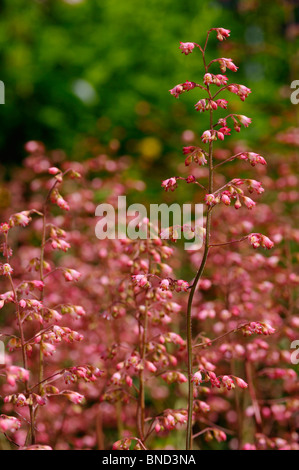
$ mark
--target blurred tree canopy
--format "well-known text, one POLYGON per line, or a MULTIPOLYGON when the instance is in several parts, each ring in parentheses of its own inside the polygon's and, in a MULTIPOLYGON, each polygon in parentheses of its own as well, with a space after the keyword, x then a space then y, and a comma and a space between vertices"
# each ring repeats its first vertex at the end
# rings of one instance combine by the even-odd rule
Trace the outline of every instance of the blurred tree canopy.
POLYGON ((137 150, 154 158, 178 143, 180 133, 186 128, 201 129, 193 109, 195 95, 190 94, 177 102, 169 95, 168 90, 185 79, 200 80, 202 73, 197 55, 193 54, 187 58, 178 50, 179 41, 202 42, 208 29, 219 25, 232 30, 230 41, 220 44, 213 38, 215 53, 218 46, 220 56, 232 57, 240 68, 237 81, 251 87, 253 91, 245 105, 236 98, 235 109, 253 118, 256 125, 247 131, 247 138, 255 141, 264 139, 286 123, 292 124, 298 112, 290 102, 290 80, 299 79, 299 18, 297 1, 287 0, 176 0, 128 0, 124 2, 116 0, 0 0, 0 39, 1 79, 6 85, 6 104, 0 107, 1 130, 0 137, 1 163, 17 162, 23 159, 23 143, 32 139, 44 141, 49 148, 62 148, 75 155, 80 153, 80 143, 86 135, 97 137, 105 143, 117 138, 124 143, 124 151, 137 150), (130 145, 142 138, 140 147, 130 145))

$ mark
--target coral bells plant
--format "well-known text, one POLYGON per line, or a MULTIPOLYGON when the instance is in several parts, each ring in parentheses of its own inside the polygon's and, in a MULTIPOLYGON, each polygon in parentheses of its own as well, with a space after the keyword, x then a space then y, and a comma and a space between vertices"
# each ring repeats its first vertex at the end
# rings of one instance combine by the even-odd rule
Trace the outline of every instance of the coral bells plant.
MULTIPOLYGON (((4 398, 4 403, 18 414, 21 419, 10 416, 0 415, 0 431, 6 435, 23 428, 24 441, 20 448, 39 449, 36 445, 40 408, 47 407, 49 401, 55 397, 64 397, 74 404, 81 404, 84 400, 84 396, 72 390, 64 388, 80 380, 87 382, 95 382, 103 373, 97 368, 89 365, 77 366, 54 371, 47 367, 48 359, 54 355, 61 344, 71 344, 83 341, 82 334, 62 324, 64 315, 70 314, 79 317, 85 313, 81 306, 69 304, 66 297, 64 305, 54 305, 46 296, 47 291, 53 284, 53 277, 58 275, 67 282, 78 282, 81 276, 77 270, 54 265, 55 253, 68 251, 71 246, 66 240, 67 236, 66 232, 58 226, 50 210, 53 203, 66 212, 71 209, 61 194, 63 183, 67 178, 74 180, 80 179, 80 174, 71 168, 61 171, 57 168, 48 168, 48 180, 44 183, 47 193, 44 200, 37 203, 36 208, 12 214, 7 221, 0 225, 1 241, 1 252, 5 261, 0 266, 0 273, 6 280, 7 292, 1 294, 0 308, 4 309, 5 305, 10 305, 17 327, 18 335, 6 334, 0 336, 8 337, 8 349, 16 359, 19 354, 21 366, 7 364, 0 369, 0 375, 5 377, 7 392, 4 398), (21 274, 18 259, 14 254, 14 232, 25 229, 33 223, 39 234, 39 248, 34 249, 35 255, 21 274), (19 272, 15 280, 15 271, 19 272)), ((34 152, 34 162, 38 161, 39 148, 34 152)), ((27 145, 28 151, 33 143, 27 145)))
MULTIPOLYGON (((213 28, 208 31, 205 43, 203 47, 196 43, 181 43, 180 48, 185 55, 198 51, 202 57, 204 74, 202 84, 188 81, 171 88, 170 93, 176 98, 186 92, 198 90, 203 96, 195 105, 196 111, 209 113, 209 128, 202 133, 201 140, 208 148, 194 147, 184 147, 183 152, 187 157, 185 163, 187 167, 193 163, 201 166, 208 165, 208 181, 205 195, 203 199, 206 205, 206 216, 205 237, 202 258, 195 277, 191 283, 187 311, 188 384, 189 388, 188 397, 188 416, 186 446, 188 450, 192 449, 192 424, 194 416, 194 386, 209 380, 214 387, 225 387, 228 391, 237 386, 244 389, 248 386, 242 379, 228 376, 217 377, 214 372, 201 369, 194 374, 194 368, 197 359, 194 349, 192 330, 192 313, 194 298, 199 283, 204 273, 209 254, 216 244, 213 242, 212 221, 216 206, 221 205, 229 206, 233 204, 235 210, 239 210, 242 206, 250 210, 255 208, 256 202, 247 195, 254 193, 260 196, 264 191, 261 183, 252 179, 234 178, 220 187, 215 187, 215 179, 221 165, 240 159, 247 161, 253 166, 257 164, 266 165, 265 159, 258 154, 251 152, 242 152, 232 156, 221 162, 216 161, 214 155, 214 145, 225 140, 233 130, 239 133, 242 127, 247 128, 251 123, 251 119, 246 116, 232 113, 220 118, 215 116, 218 109, 225 109, 229 108, 229 102, 220 96, 226 91, 235 94, 244 102, 252 91, 244 85, 229 82, 229 78, 223 73, 227 72, 237 72, 238 68, 230 58, 213 59, 208 63, 206 57, 209 36, 216 32, 218 40, 222 41, 229 37, 230 31, 223 28, 213 28), (221 74, 216 70, 219 66, 221 74)), ((271 250, 274 244, 268 237, 259 233, 250 233, 238 240, 229 240, 221 245, 228 245, 247 240, 254 248, 263 247, 271 250)), ((166 190, 170 189, 172 191, 176 189, 178 180, 184 179, 189 183, 199 184, 202 188, 206 187, 192 175, 187 178, 173 177, 163 182, 162 186, 166 190)), ((255 327, 248 325, 245 331, 251 333, 264 329, 262 325, 255 327)), ((269 335, 275 331, 270 327, 264 327, 269 335)))
MULTIPOLYGON (((298 243, 298 155, 277 150, 271 154, 271 168, 267 168, 265 159, 243 140, 229 137, 243 135, 252 121, 239 110, 251 90, 230 81, 237 69, 232 59, 221 57, 208 63, 206 53, 209 35, 216 35, 219 41, 225 41, 231 33, 225 28, 212 28, 203 47, 195 43, 180 43, 182 55, 197 54, 203 59, 203 80, 198 82, 185 81, 169 91, 176 98, 187 92, 194 94, 195 115, 209 118, 209 125, 197 136, 184 131, 183 163, 179 163, 176 175, 162 182, 166 200, 173 199, 179 186, 188 185, 190 202, 204 204, 204 225, 176 225, 159 231, 143 213, 137 224, 134 214, 127 212, 126 224, 146 236, 135 239, 125 238, 121 223, 122 238, 97 237, 97 228, 105 218, 98 220, 97 209, 101 202, 121 218, 118 196, 133 198, 145 190, 145 182, 131 177, 144 171, 143 163, 117 154, 115 138, 106 148, 92 139, 87 145, 89 158, 70 162, 62 151, 48 152, 40 141, 26 144, 27 155, 22 166, 14 169, 13 177, 1 182, 0 269, 0 349, 5 344, 5 363, 0 365, 0 449, 59 450, 112 449, 116 450, 179 449, 185 447, 187 429, 187 448, 215 449, 299 449, 298 418, 299 391, 298 377, 299 300, 298 243), (201 238, 202 244, 192 243, 192 250, 184 250, 178 241, 180 230, 190 235, 189 240, 201 238), (235 94, 233 103, 228 99, 235 94)), ((277 135, 278 142, 295 146, 294 132, 277 135)))
POLYGON ((121 242, 126 258, 122 260, 131 272, 131 280, 124 278, 118 286, 119 297, 113 296, 103 313, 110 324, 118 323, 122 316, 127 324, 126 330, 118 334, 118 342, 104 354, 112 359, 112 373, 101 400, 109 403, 124 404, 134 410, 134 424, 137 434, 128 436, 128 430, 120 429, 120 433, 127 436, 113 444, 113 449, 121 450, 133 448, 136 450, 147 449, 149 440, 155 435, 161 435, 181 427, 187 420, 186 410, 167 408, 160 414, 154 407, 146 408, 145 396, 151 396, 153 401, 164 394, 161 381, 170 386, 175 384, 179 386, 187 382, 187 378, 181 368, 186 352, 186 343, 180 335, 173 331, 181 307, 174 299, 176 293, 186 292, 189 286, 186 281, 174 279, 172 267, 167 263, 174 251, 158 235, 157 229, 151 225, 147 218, 140 222, 145 231, 151 231, 157 235, 152 239, 134 241, 126 239, 121 242), (129 334, 130 329, 133 335, 129 334))

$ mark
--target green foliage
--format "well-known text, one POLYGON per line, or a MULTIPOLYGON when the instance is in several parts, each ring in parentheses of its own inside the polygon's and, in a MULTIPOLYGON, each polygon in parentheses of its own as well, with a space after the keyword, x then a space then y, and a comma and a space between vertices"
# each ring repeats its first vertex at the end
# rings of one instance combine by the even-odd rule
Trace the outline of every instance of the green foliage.
MULTIPOLYGON (((192 109, 195 95, 191 94, 179 105, 168 93, 169 88, 187 79, 194 80, 201 75, 198 69, 198 56, 193 54, 187 58, 178 51, 179 40, 201 42, 210 26, 222 26, 232 30, 231 41, 218 45, 223 56, 233 56, 240 69, 239 79, 254 90, 242 112, 254 118, 255 128, 246 132, 249 140, 264 139, 266 122, 272 115, 281 115, 281 110, 289 106, 288 96, 282 97, 281 87, 289 88, 291 77, 296 73, 295 58, 299 40, 290 36, 289 24, 296 21, 296 8, 291 6, 291 2, 277 1, 255 2, 247 0, 232 1, 186 0, 148 0, 144 2, 133 0, 122 2, 115 0, 83 0, 74 4, 68 0, 1 0, 0 43, 1 77, 6 86, 6 105, 0 107, 1 130, 0 139, 1 150, 7 161, 20 160, 23 156, 22 145, 29 139, 43 140, 50 148, 60 147, 72 153, 86 133, 96 136, 106 143, 118 133, 115 129, 124 128, 123 140, 137 139, 155 134, 155 128, 140 129, 139 102, 149 102, 151 111, 150 118, 160 130, 164 129, 163 141, 166 146, 177 143, 167 129, 172 128, 175 136, 188 126, 196 131, 198 124, 192 109), (108 117, 111 126, 102 126, 102 117, 108 117)), ((241 104, 236 97, 235 110, 241 109, 241 104)))

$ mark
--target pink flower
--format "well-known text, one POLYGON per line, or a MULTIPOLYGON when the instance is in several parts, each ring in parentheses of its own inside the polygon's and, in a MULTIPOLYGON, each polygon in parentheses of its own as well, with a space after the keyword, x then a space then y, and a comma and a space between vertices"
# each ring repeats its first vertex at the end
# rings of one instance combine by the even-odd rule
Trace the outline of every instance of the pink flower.
POLYGON ((56 347, 53 345, 49 343, 44 342, 41 344, 41 348, 42 352, 46 358, 47 357, 52 356, 56 351, 56 347))
POLYGON ((1 274, 5 276, 10 276, 13 272, 13 268, 9 265, 11 264, 6 263, 1 266, 0 265, 0 270, 1 274))
POLYGON ((217 140, 216 133, 217 132, 213 131, 208 130, 204 132, 201 137, 202 141, 205 143, 211 142, 217 140))
POLYGON ((204 99, 199 100, 195 105, 194 104, 196 111, 202 112, 205 111, 206 104, 206 100, 204 99))
POLYGON ((217 136, 219 140, 224 140, 224 136, 226 135, 230 135, 231 129, 226 126, 225 126, 221 128, 217 131, 217 136))
POLYGON ((210 110, 211 109, 215 110, 218 109, 218 105, 217 102, 210 99, 209 99, 206 106, 206 110, 210 110))
POLYGON ((69 282, 74 281, 78 281, 80 279, 81 275, 82 274, 73 269, 68 269, 64 271, 64 276, 66 280, 67 281, 69 282))
POLYGON ((239 155, 239 158, 245 160, 249 161, 249 163, 253 166, 257 165, 255 164, 260 164, 265 165, 267 164, 265 159, 260 155, 252 152, 244 152, 239 155))
POLYGON ((249 192, 253 192, 254 191, 258 194, 260 195, 261 194, 264 192, 264 188, 262 187, 262 183, 258 181, 249 179, 249 180, 246 181, 249 192))
POLYGON ((215 204, 216 203, 216 199, 214 195, 215 194, 207 194, 205 197, 205 201, 208 206, 211 206, 215 204))
POLYGON ((13 432, 17 431, 21 426, 21 423, 17 418, 9 416, 4 415, 0 415, 0 432, 5 433, 9 432, 13 432))
POLYGON ((200 371, 199 371, 195 373, 192 377, 191 381, 197 386, 199 386, 201 384, 202 380, 202 375, 200 371))
POLYGON ((36 288, 41 291, 42 291, 45 286, 44 282, 36 280, 32 281, 31 280, 31 284, 36 288))
POLYGON ((217 35, 217 39, 220 41, 222 41, 229 37, 231 31, 227 29, 223 28, 211 28, 209 31, 209 32, 214 31, 216 31, 217 35))
POLYGON ((191 54, 195 46, 195 44, 191 42, 185 42, 187 43, 180 42, 180 46, 179 47, 185 55, 191 54))
POLYGON ((176 292, 180 292, 182 291, 187 292, 189 288, 189 286, 188 282, 187 282, 183 280, 178 280, 176 283, 176 292))
POLYGON ((217 33, 217 38, 219 41, 223 41, 224 40, 228 37, 230 36, 230 30, 222 28, 213 28, 217 33))
POLYGON ((261 246, 265 248, 269 249, 273 248, 274 244, 269 238, 259 233, 251 233, 248 238, 251 245, 255 248, 257 248, 261 246))
POLYGON ((21 393, 21 394, 16 395, 13 400, 16 405, 17 406, 18 406, 22 407, 27 405, 27 400, 24 394, 21 393))
POLYGON ((29 217, 30 213, 30 211, 25 211, 18 213, 14 214, 10 217, 9 222, 10 227, 12 227, 16 225, 19 225, 24 227, 28 225, 31 221, 31 218, 29 217))
POLYGON ((253 121, 249 118, 243 115, 236 115, 236 116, 244 126, 244 127, 248 127, 251 123, 253 121))
POLYGON ((196 83, 195 82, 191 82, 187 80, 186 82, 182 84, 184 91, 189 91, 195 88, 196 87, 196 83))
POLYGON ((6 372, 7 382, 9 385, 14 386, 16 385, 16 381, 19 380, 23 382, 25 382, 29 380, 29 371, 21 367, 15 366, 8 366, 5 371, 6 372))
POLYGON ((188 156, 187 157, 185 161, 185 165, 188 166, 191 164, 192 160, 196 163, 201 166, 202 165, 207 164, 207 161, 204 153, 202 149, 198 147, 192 146, 188 146, 190 147, 184 147, 183 150, 183 154, 188 156))
POLYGON ((70 210, 70 206, 69 205, 62 197, 58 197, 56 201, 57 205, 62 209, 68 211, 70 210))
POLYGON ((262 246, 268 249, 272 249, 274 245, 274 244, 268 237, 264 236, 262 238, 262 246))
POLYGON ((61 209, 68 211, 70 210, 70 208, 68 204, 61 195, 57 189, 55 189, 51 194, 51 202, 58 205, 61 209))
POLYGON ((194 175, 190 175, 186 178, 185 179, 185 180, 188 184, 193 183, 197 180, 196 179, 194 175))
POLYGON ((120 372, 115 372, 111 378, 111 380, 110 378, 112 384, 115 385, 121 385, 122 381, 122 378, 120 372))
POLYGON ((211 73, 207 73, 204 75, 204 79, 203 80, 206 85, 213 83, 213 75, 211 73))
POLYGON ((245 86, 244 85, 234 84, 235 85, 230 85, 227 87, 228 91, 232 92, 232 93, 236 94, 240 97, 241 101, 245 101, 245 100, 251 92, 251 90, 245 86))
POLYGON ((215 75, 210 73, 206 73, 204 76, 204 81, 205 85, 214 84, 218 86, 226 85, 228 80, 228 78, 224 75, 220 75, 222 74, 215 75))
POLYGON ((229 206, 231 202, 231 198, 230 198, 229 194, 228 194, 225 192, 223 192, 221 196, 221 200, 225 205, 229 206))
POLYGON ((243 199, 244 203, 249 210, 250 210, 255 207, 256 203, 250 198, 246 196, 243 196, 243 199))
POLYGON ((185 375, 180 372, 176 371, 169 371, 171 372, 167 372, 161 375, 161 378, 167 382, 168 384, 177 383, 186 383, 187 381, 187 377, 186 379, 185 375))
POLYGON ((169 90, 170 94, 174 96, 176 98, 178 98, 180 94, 181 95, 184 91, 184 89, 183 85, 180 84, 174 87, 174 88, 169 90))
POLYGON ((161 186, 167 191, 169 190, 174 191, 177 187, 177 179, 176 177, 172 177, 166 180, 162 181, 162 185, 161 186))
POLYGON ((235 379, 237 386, 243 389, 244 389, 248 388, 248 384, 242 379, 238 377, 235 377, 235 379))
POLYGON ((167 279, 163 279, 160 283, 160 288, 163 290, 169 290, 170 284, 169 280, 167 279))
POLYGON ((82 404, 84 400, 84 396, 76 392, 70 391, 64 391, 66 392, 62 392, 61 394, 67 397, 72 403, 77 404, 82 404))
POLYGON ((146 360, 145 365, 148 371, 149 371, 153 373, 157 372, 157 368, 151 361, 147 361, 146 360))
POLYGON ((219 62, 220 68, 222 73, 225 73, 227 68, 234 72, 238 71, 238 67, 233 63, 232 59, 228 58, 221 58, 215 60, 219 62))
POLYGON ((226 375, 225 374, 222 378, 222 383, 226 388, 228 390, 234 389, 235 387, 234 380, 233 382, 232 378, 226 375))
POLYGON ((52 168, 49 168, 48 173, 49 171, 49 174, 53 175, 57 175, 58 173, 62 173, 61 172, 58 168, 54 167, 50 167, 52 168))
POLYGON ((53 249, 59 249, 65 252, 69 250, 71 246, 69 243, 64 240, 60 239, 58 240, 52 240, 51 245, 53 249))
POLYGON ((227 109, 228 103, 228 101, 223 99, 219 99, 217 100, 216 101, 217 105, 222 108, 225 109, 227 109))
POLYGON ((4 234, 8 233, 8 232, 10 228, 9 224, 5 223, 1 223, 3 224, 0 224, 0 234, 4 234))
POLYGON ((133 284, 139 287, 144 288, 150 287, 151 285, 149 282, 147 277, 143 275, 133 275, 132 278, 133 284))

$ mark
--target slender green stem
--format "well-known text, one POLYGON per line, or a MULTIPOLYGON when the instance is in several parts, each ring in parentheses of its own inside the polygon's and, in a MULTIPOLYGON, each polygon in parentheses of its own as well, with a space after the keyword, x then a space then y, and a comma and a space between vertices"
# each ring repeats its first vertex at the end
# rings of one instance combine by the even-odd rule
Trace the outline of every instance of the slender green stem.
MULTIPOLYGON (((21 341, 21 345, 23 364, 24 369, 28 370, 28 363, 26 349, 26 343, 25 338, 21 316, 19 304, 16 289, 14 285, 13 280, 10 273, 8 277, 14 297, 14 301, 16 308, 16 313, 21 341)), ((30 418, 30 429, 27 436, 26 441, 26 446, 31 440, 31 444, 35 444, 35 434, 34 415, 33 406, 31 405, 29 406, 30 418)), ((9 255, 8 238, 7 233, 5 239, 6 243, 7 259, 7 263, 9 263, 9 255)), ((25 390, 27 394, 29 391, 29 384, 27 380, 25 383, 25 390)))
MULTIPOLYGON (((43 223, 42 238, 41 250, 40 263, 40 279, 43 283, 44 281, 44 253, 46 234, 46 218, 45 213, 46 209, 46 205, 45 204, 42 219, 43 223)), ((39 353, 39 382, 42 383, 44 374, 44 358, 42 349, 43 343, 43 334, 41 337, 39 353)), ((43 287, 41 294, 40 301, 43 302, 44 298, 44 289, 43 287)), ((40 395, 42 392, 42 386, 41 384, 39 391, 40 395)), ((43 312, 42 310, 42 314, 43 316, 43 312)))
POLYGON ((140 388, 139 392, 140 420, 140 429, 141 433, 140 437, 141 441, 144 441, 145 431, 145 391, 144 368, 144 364, 146 352, 147 335, 148 329, 148 315, 147 306, 146 306, 144 322, 141 344, 142 348, 141 359, 143 366, 140 372, 140 388))
MULTIPOLYGON (((206 221, 206 234, 203 257, 190 291, 187 310, 187 342, 188 364, 188 419, 187 424, 186 447, 187 450, 192 450, 192 427, 193 405, 193 385, 192 381, 193 371, 193 358, 192 335, 192 308, 194 296, 198 283, 204 271, 208 256, 210 244, 211 220, 211 209, 209 208, 207 212, 206 221)), ((208 189, 210 194, 213 193, 213 142, 211 141, 209 145, 209 180, 208 189)), ((210 129, 213 129, 213 111, 211 108, 210 113, 210 129)), ((207 68, 204 56, 208 38, 207 36, 205 47, 202 53, 205 69, 207 72, 207 68)), ((211 93, 208 85, 207 89, 210 100, 211 98, 211 93)))

